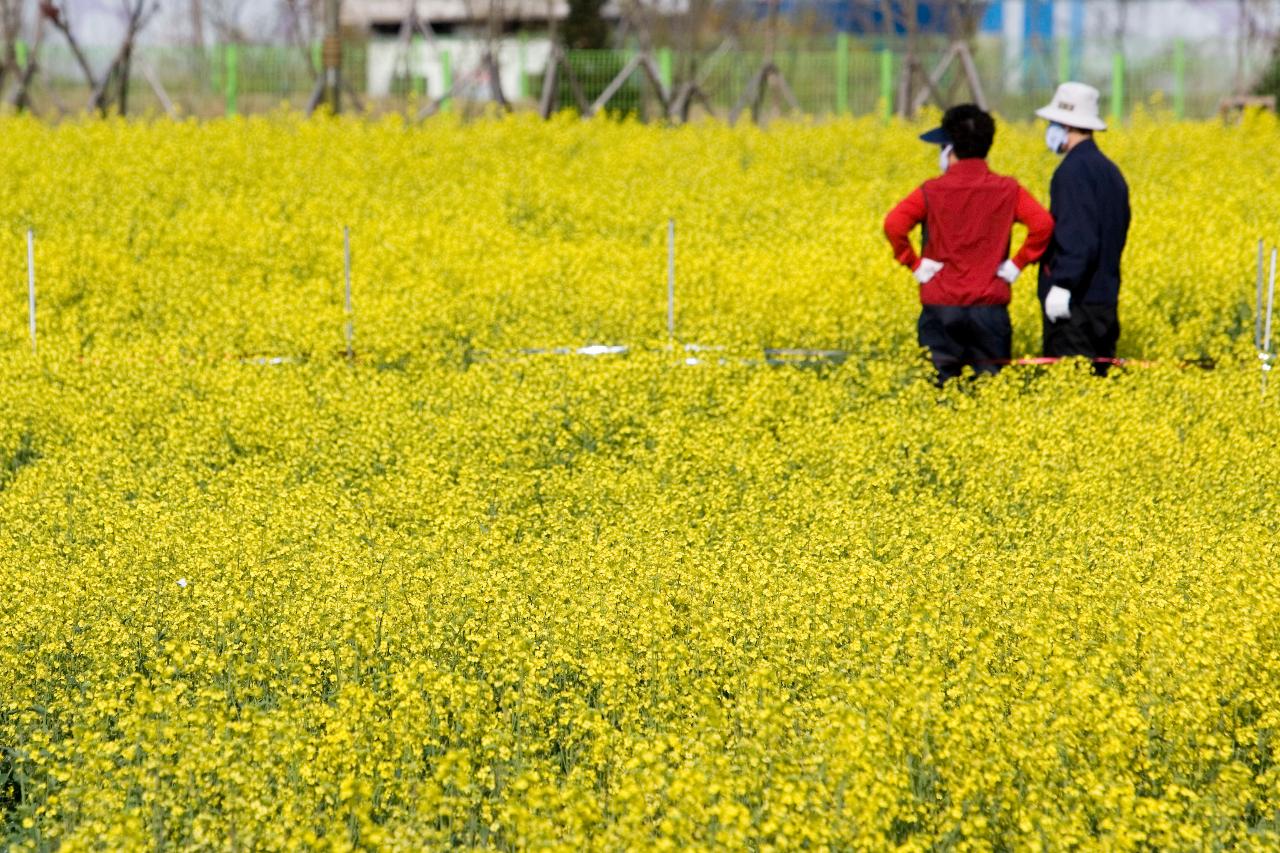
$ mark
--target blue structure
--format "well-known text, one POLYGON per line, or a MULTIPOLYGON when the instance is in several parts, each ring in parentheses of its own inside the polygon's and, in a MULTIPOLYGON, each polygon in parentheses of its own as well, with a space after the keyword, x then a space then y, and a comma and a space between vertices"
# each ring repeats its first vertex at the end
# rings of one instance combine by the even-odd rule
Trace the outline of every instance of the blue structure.
MULTIPOLYGON (((1007 38, 1015 57, 1020 54, 1022 79, 1033 86, 1051 87, 1057 84, 1060 70, 1073 78, 1080 72, 1085 19, 1084 0, 989 0, 978 30, 984 34, 1007 38), (1065 57, 1057 53, 1057 40, 1065 37, 1070 48, 1065 57), (1015 22, 1020 14, 1021 27, 1015 22)), ((829 20, 836 31, 875 38, 885 33, 885 16, 881 3, 862 0, 781 0, 779 10, 782 15, 793 16, 816 11, 829 20)), ((938 0, 919 0, 916 13, 917 33, 944 34, 949 31, 947 4, 938 0)), ((902 22, 906 7, 904 0, 889 0, 892 18, 891 32, 899 37, 907 34, 902 22)), ((759 16, 767 14, 768 0, 756 0, 759 16)))
MULTIPOLYGON (((1024 11, 1022 33, 1024 42, 1048 42, 1055 37, 1055 13, 1058 5, 1069 6, 1070 35, 1073 46, 1078 46, 1083 35, 1084 17, 1084 0, 990 0, 980 26, 980 32, 995 35, 1005 34, 1006 9, 1017 4, 1024 11)), ((880 3, 863 0, 828 0, 816 4, 818 11, 828 18, 838 31, 863 35, 881 35, 884 30, 884 15, 880 3)), ((917 11, 918 32, 944 34, 947 30, 947 12, 945 3, 934 0, 919 0, 917 11)), ((793 15, 815 9, 815 3, 803 0, 782 0, 779 9, 783 15, 793 15)), ((893 30, 898 35, 905 35, 905 29, 901 24, 905 8, 904 0, 890 0, 894 22, 893 30)), ((767 11, 767 1, 758 0, 757 7, 762 17, 767 11)))
MULTIPOLYGON (((781 0, 778 11, 785 16, 792 16, 816 10, 830 21, 837 31, 858 35, 882 36, 885 29, 885 17, 880 3, 856 2, 849 0, 831 0, 815 3, 802 0, 781 0)), ((917 33, 947 33, 947 15, 944 3, 919 0, 916 17, 917 33)), ((890 0, 893 34, 901 36, 907 33, 902 21, 905 16, 905 4, 900 0, 890 0)), ((767 14, 768 4, 763 0, 757 0, 757 12, 762 17, 767 14)))

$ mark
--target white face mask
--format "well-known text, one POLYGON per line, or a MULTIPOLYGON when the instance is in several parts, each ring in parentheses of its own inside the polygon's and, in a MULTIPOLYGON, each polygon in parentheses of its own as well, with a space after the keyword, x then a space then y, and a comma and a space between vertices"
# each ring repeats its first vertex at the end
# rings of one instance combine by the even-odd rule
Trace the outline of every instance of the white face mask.
POLYGON ((948 170, 949 164, 949 159, 954 147, 948 144, 942 147, 940 157, 940 171, 944 173, 948 170))
POLYGON ((1046 131, 1045 140, 1047 146, 1051 152, 1059 155, 1064 154, 1068 143, 1068 131, 1066 127, 1056 123, 1050 123, 1046 131))

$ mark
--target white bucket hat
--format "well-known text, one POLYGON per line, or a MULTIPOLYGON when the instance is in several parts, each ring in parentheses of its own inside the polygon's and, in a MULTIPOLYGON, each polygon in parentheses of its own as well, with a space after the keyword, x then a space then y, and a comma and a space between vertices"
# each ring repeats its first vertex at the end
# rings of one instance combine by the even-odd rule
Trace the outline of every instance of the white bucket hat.
POLYGON ((1096 88, 1079 82, 1067 82, 1059 86, 1050 104, 1036 111, 1038 117, 1075 129, 1101 131, 1106 130, 1107 126, 1099 115, 1099 93, 1096 88))

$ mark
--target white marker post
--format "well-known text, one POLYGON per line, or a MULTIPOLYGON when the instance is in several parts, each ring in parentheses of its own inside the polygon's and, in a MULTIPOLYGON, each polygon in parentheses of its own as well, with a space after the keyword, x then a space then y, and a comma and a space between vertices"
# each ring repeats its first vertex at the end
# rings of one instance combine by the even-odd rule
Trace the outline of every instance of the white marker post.
POLYGON ((1261 351, 1262 342, 1264 263, 1264 241, 1260 237, 1257 248, 1256 279, 1255 322, 1255 349, 1261 351))
POLYGON ((29 299, 29 326, 33 356, 37 354, 36 298, 35 264, 34 247, 34 234, 33 229, 28 229, 27 236, 28 281, 29 299))
POLYGON ((674 342, 675 332, 675 226, 674 217, 668 220, 668 298, 667 325, 669 341, 674 342))
POLYGON ((344 257, 345 291, 344 308, 346 320, 345 327, 346 356, 348 360, 353 359, 353 317, 351 271, 351 256, 350 233, 349 227, 344 227, 344 257))
POLYGON ((1271 253, 1269 282, 1264 333, 1263 349, 1260 355, 1262 362, 1262 393, 1265 397, 1267 377, 1270 370, 1272 323, 1277 266, 1277 249, 1273 248, 1271 253))

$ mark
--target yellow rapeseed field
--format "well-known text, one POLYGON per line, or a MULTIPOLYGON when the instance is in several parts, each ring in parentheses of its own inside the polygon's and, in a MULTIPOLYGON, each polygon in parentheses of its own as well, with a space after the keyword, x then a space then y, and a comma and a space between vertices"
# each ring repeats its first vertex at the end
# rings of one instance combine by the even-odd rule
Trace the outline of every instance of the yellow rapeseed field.
MULTIPOLYGON (((1280 446, 1280 386, 1262 400, 1252 337, 1255 238, 1280 238, 1276 120, 1178 125, 1149 115, 1101 138, 1132 184, 1135 217, 1121 302, 1121 355, 1152 362, 1099 380, 1075 363, 935 390, 914 343, 915 283, 894 263, 879 227, 885 210, 936 169, 936 151, 913 140, 920 128, 853 120, 733 129, 558 120, 310 121, 284 116, 203 124, 0 120, 0 666, 0 844, 16 849, 429 849, 1274 849, 1280 842, 1280 446), (343 358, 342 227, 352 232, 355 359, 343 358), (666 333, 666 220, 678 228, 676 341, 666 333), (36 230, 39 348, 28 341, 25 233, 36 230), (769 365, 765 348, 843 349, 842 364, 769 365), (592 344, 630 348, 594 357, 528 352, 592 344)), ((990 162, 1044 199, 1054 159, 1034 127, 1002 125, 990 162)), ((1030 270, 1014 288, 1015 353, 1038 353, 1039 325, 1030 270)))

